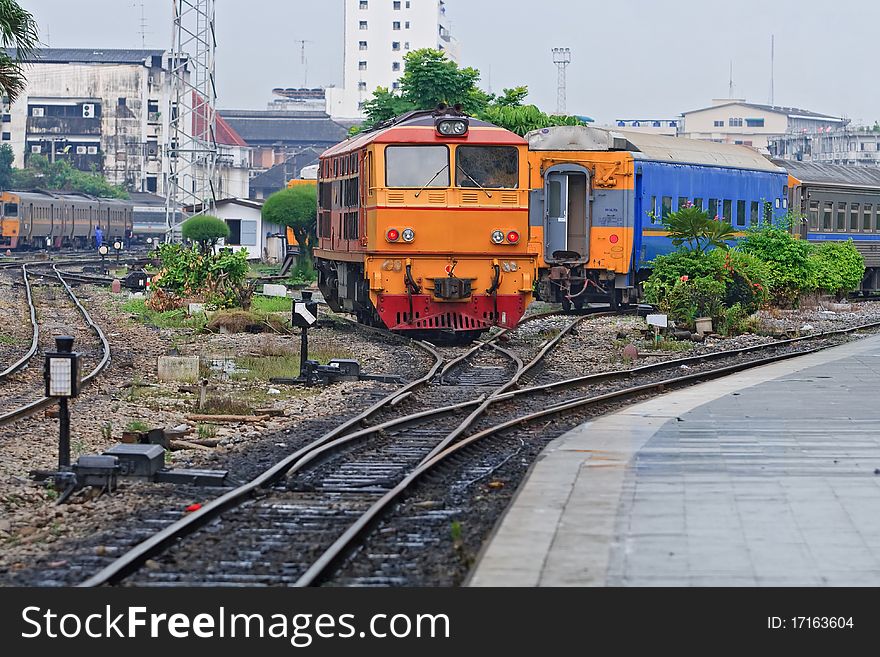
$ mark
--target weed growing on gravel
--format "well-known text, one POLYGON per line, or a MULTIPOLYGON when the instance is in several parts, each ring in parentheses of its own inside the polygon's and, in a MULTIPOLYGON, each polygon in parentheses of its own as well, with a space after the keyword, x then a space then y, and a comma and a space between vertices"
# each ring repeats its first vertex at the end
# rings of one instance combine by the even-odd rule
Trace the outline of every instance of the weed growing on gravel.
POLYGON ((113 427, 112 422, 105 422, 101 427, 101 435, 102 439, 108 441, 112 440, 112 433, 113 427))
POLYGON ((19 341, 15 337, 6 335, 0 334, 0 344, 7 345, 15 345, 19 341))
POLYGON ((216 427, 214 425, 206 424, 198 424, 197 429, 199 439, 206 440, 212 439, 216 437, 217 433, 216 427))
POLYGON ((131 420, 126 426, 126 430, 130 432, 141 432, 148 431, 150 427, 146 422, 139 420, 131 420))
POLYGON ((121 309, 134 316, 135 321, 158 328, 188 328, 200 331, 205 327, 207 320, 204 314, 199 314, 189 317, 185 310, 181 309, 157 312, 147 308, 145 299, 131 299, 122 304, 121 309))
POLYGON ((284 297, 275 297, 259 296, 255 295, 252 300, 251 309, 254 312, 264 313, 281 312, 290 312, 292 309, 292 299, 284 297))

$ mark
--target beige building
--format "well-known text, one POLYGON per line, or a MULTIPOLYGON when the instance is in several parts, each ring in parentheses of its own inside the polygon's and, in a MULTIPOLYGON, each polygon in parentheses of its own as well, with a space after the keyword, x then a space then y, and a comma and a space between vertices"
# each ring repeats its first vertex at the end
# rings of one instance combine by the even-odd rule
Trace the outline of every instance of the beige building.
POLYGON ((748 102, 744 99, 714 99, 710 107, 684 112, 681 136, 702 140, 751 146, 762 152, 768 152, 769 141, 776 137, 793 132, 825 130, 843 127, 849 123, 847 119, 796 108, 765 105, 748 102))

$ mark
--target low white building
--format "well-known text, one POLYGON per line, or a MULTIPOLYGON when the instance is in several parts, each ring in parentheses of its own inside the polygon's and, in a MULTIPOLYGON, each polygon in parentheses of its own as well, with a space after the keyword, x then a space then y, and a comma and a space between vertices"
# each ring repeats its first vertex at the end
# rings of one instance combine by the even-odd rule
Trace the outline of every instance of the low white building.
POLYGON ((714 99, 710 107, 684 112, 681 136, 700 140, 747 145, 766 153, 770 139, 792 132, 812 131, 841 128, 849 123, 847 119, 796 108, 751 103, 743 99, 714 99))
MULTIPOLYGON (((262 201, 257 201, 239 198, 228 198, 216 202, 216 208, 211 214, 224 220, 230 228, 230 236, 218 245, 229 247, 235 252, 246 251, 249 260, 259 260, 270 263, 281 263, 285 256, 285 228, 277 224, 264 222, 262 218, 262 201)), ((187 213, 200 208, 186 208, 187 213)))

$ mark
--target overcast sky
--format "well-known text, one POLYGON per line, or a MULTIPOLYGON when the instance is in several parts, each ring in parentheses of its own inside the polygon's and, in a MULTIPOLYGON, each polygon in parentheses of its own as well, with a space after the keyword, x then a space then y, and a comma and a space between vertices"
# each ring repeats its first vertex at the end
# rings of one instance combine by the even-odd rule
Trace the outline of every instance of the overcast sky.
MULTIPOLYGON (((846 116, 860 123, 880 119, 880 87, 873 78, 880 9, 876 0, 674 0, 543 0, 537 3, 518 0, 446 0, 453 31, 461 45, 462 63, 482 70, 484 88, 500 91, 504 86, 529 85, 531 101, 552 112, 556 104, 556 72, 549 49, 570 46, 573 60, 568 70, 568 111, 607 122, 617 118, 671 118, 683 111, 708 105, 711 98, 728 98, 729 66, 733 62, 734 96, 765 104, 770 96, 770 34, 776 34, 775 103, 846 116)), ((311 39, 306 45, 309 86, 341 84, 342 0, 217 0, 216 8, 218 104, 221 108, 264 108, 274 87, 300 86, 305 79, 297 39, 311 39)), ((53 47, 141 48, 141 5, 146 19, 146 48, 170 48, 172 0, 19 0, 39 21, 42 38, 53 47)))

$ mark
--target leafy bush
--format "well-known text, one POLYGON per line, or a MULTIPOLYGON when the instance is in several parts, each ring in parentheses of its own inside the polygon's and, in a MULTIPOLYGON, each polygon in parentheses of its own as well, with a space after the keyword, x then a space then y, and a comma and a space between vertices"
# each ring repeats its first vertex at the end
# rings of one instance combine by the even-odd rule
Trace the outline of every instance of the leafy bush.
POLYGON ((680 280, 669 292, 660 307, 667 311, 679 325, 683 325, 689 328, 694 328, 696 319, 700 317, 712 317, 714 321, 722 315, 724 308, 723 301, 725 293, 725 287, 723 283, 707 276, 694 279, 680 280))
POLYGON ((794 236, 784 222, 773 224, 764 224, 750 228, 737 247, 743 252, 755 256, 766 264, 771 300, 778 306, 789 307, 797 305, 801 295, 817 288, 815 264, 811 257, 812 247, 810 243, 794 236))
POLYGON ((217 254, 205 254, 195 249, 176 244, 165 244, 160 246, 159 253, 163 268, 158 277, 154 282, 159 288, 185 296, 202 296, 208 302, 223 307, 236 306, 242 296, 240 292, 248 271, 247 254, 244 250, 234 254, 230 249, 223 249, 217 254))
POLYGON ((715 249, 707 252, 684 249, 658 257, 652 263, 652 272, 645 284, 646 300, 657 305, 671 316, 676 323, 693 328, 695 317, 710 316, 716 321, 723 320, 726 312, 735 306, 747 317, 768 302, 768 274, 766 265, 753 256, 734 250, 715 249))
POLYGON ((816 277, 816 287, 823 292, 841 297, 859 287, 864 276, 865 266, 864 259, 851 239, 844 242, 826 242, 814 248, 812 259, 816 277))
POLYGON ((199 243, 204 253, 212 249, 219 239, 228 237, 230 233, 229 227, 225 221, 217 217, 209 215, 198 215, 190 218, 183 222, 181 229, 183 238, 199 243))
POLYGON ((755 256, 733 249, 726 252, 724 266, 726 273, 724 280, 726 288, 724 301, 726 306, 732 309, 737 304, 748 316, 769 302, 769 289, 768 285, 769 273, 767 265, 755 256))
POLYGON ((660 304, 666 295, 680 282, 682 277, 693 279, 707 277, 719 280, 723 278, 725 260, 723 251, 713 250, 705 253, 689 250, 678 250, 665 255, 657 256, 652 263, 652 272, 644 287, 646 299, 649 303, 660 304))

